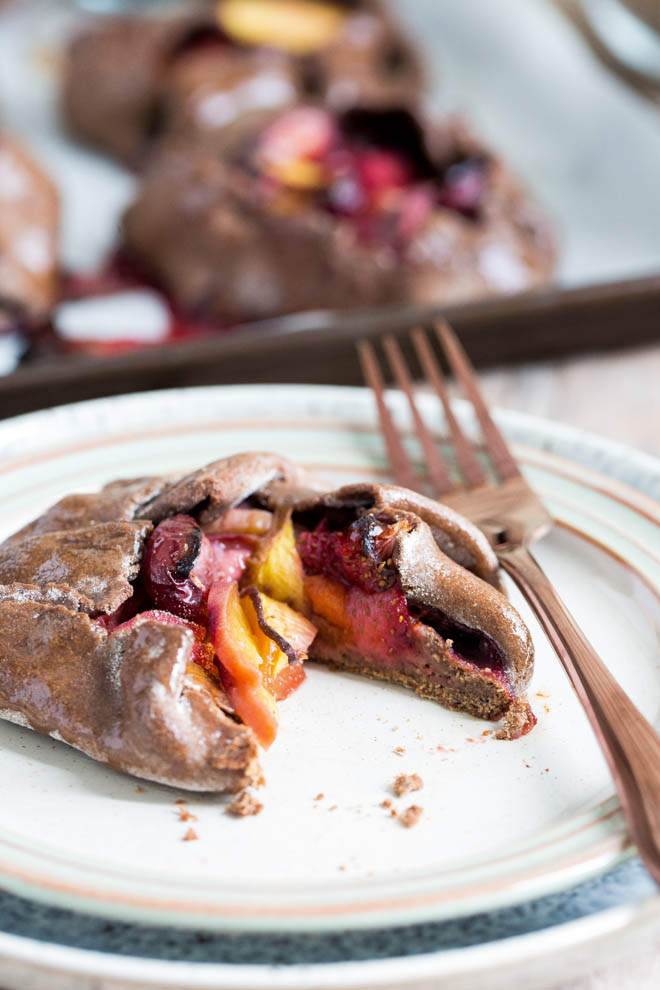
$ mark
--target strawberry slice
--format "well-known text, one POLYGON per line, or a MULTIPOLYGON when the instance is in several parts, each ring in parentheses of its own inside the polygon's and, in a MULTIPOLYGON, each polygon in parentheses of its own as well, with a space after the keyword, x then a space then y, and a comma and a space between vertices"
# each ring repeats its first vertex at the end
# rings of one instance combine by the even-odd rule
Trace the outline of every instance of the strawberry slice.
POLYGON ((414 620, 410 615, 405 597, 399 588, 393 587, 385 591, 374 593, 366 592, 359 588, 349 588, 346 600, 346 620, 351 632, 351 636, 358 650, 368 657, 386 657, 400 654, 410 647, 410 631, 414 620))
POLYGON ((301 533, 298 539, 298 549, 306 574, 321 574, 332 579, 341 581, 350 586, 357 586, 366 591, 380 591, 388 583, 377 560, 364 552, 364 536, 359 527, 355 524, 345 530, 329 531, 324 519, 315 530, 301 533))

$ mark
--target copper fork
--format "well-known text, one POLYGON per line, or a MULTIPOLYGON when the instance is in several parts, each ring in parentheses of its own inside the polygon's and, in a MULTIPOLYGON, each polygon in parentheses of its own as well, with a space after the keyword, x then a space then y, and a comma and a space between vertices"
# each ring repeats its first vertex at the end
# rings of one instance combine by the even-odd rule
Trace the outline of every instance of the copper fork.
MULTIPOLYGON (((441 321, 433 328, 438 342, 455 377, 472 406, 481 431, 492 469, 490 477, 452 411, 445 379, 426 332, 420 328, 411 332, 412 344, 425 377, 442 402, 461 480, 454 484, 449 465, 418 410, 411 375, 399 346, 393 336, 383 338, 383 348, 394 379, 408 399, 416 432, 424 454, 433 495, 476 522, 488 538, 504 570, 510 575, 532 608, 571 681, 609 765, 632 838, 650 874, 660 884, 660 737, 624 692, 585 637, 530 550, 531 543, 548 531, 554 522, 541 501, 526 482, 504 438, 490 414, 465 351, 446 322, 441 321)), ((384 440, 395 479, 399 484, 424 493, 425 480, 417 473, 386 405, 384 384, 375 350, 364 340, 357 345, 364 379, 375 395, 384 440)))

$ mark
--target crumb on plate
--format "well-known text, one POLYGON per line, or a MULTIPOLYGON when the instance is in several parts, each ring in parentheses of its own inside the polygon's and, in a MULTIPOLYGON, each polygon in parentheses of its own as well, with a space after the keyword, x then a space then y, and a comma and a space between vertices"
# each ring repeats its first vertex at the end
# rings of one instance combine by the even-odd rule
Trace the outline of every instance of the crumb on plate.
POLYGON ((263 810, 263 804, 255 795, 248 790, 244 790, 235 798, 227 808, 227 812, 233 815, 241 817, 250 816, 258 814, 263 810))
POLYGON ((404 812, 400 813, 398 817, 401 824, 408 828, 417 824, 424 810, 419 805, 410 805, 404 812))
POLYGON ((395 779, 392 785, 392 789, 397 796, 401 796, 412 791, 417 791, 423 789, 423 780, 417 773, 410 774, 399 774, 395 779))

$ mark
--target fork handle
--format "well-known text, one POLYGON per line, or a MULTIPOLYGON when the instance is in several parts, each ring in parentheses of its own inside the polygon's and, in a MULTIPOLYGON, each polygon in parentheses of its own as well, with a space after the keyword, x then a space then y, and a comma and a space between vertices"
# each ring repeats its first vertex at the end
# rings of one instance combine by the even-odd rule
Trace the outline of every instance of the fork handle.
POLYGON ((534 611, 568 675, 583 706, 609 765, 631 835, 646 866, 656 882, 660 884, 660 737, 631 701, 593 649, 541 568, 527 547, 499 547, 497 551, 502 566, 512 578, 534 611))

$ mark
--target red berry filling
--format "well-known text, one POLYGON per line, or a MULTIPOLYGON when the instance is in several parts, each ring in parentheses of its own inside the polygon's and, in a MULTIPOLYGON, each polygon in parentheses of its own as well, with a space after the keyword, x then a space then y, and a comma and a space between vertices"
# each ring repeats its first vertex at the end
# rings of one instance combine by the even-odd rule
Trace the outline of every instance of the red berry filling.
POLYGON ((264 201, 286 208, 301 208, 311 201, 330 213, 350 219, 363 242, 403 249, 418 234, 432 211, 439 206, 474 220, 478 218, 484 199, 488 169, 487 157, 476 155, 459 156, 442 167, 435 165, 425 151, 422 131, 410 116, 401 111, 355 111, 337 120, 327 111, 316 107, 298 107, 283 114, 263 132, 257 143, 254 160, 260 177, 257 188, 264 201))
POLYGON ((333 610, 327 605, 332 588, 310 584, 308 590, 313 606, 317 600, 327 616, 335 615, 360 651, 371 657, 387 657, 405 652, 412 644, 411 632, 417 623, 431 626, 445 640, 456 659, 506 679, 504 656, 498 645, 482 631, 470 628, 434 609, 421 610, 409 605, 397 582, 390 563, 395 536, 407 525, 405 521, 394 523, 383 521, 372 515, 367 515, 340 530, 329 530, 324 519, 314 530, 301 532, 298 537, 298 549, 307 576, 319 575, 348 588, 341 596, 341 606, 333 610))
POLYGON ((271 512, 244 504, 233 508, 208 524, 206 533, 192 515, 180 514, 164 519, 155 527, 146 543, 142 566, 131 597, 112 614, 96 620, 109 632, 128 630, 148 620, 189 629, 194 635, 191 659, 224 684, 234 709, 265 747, 271 743, 277 730, 276 702, 288 697, 306 678, 302 664, 317 628, 283 599, 302 597, 302 572, 289 517, 282 523, 271 512), (300 595, 293 594, 296 575, 300 583, 300 595), (267 579, 268 591, 264 591, 259 578, 267 579), (239 588, 239 582, 249 584, 243 593, 239 588), (289 565, 291 555, 299 570, 289 565), (258 551, 259 567, 252 559, 258 551))
POLYGON ((378 592, 390 587, 394 579, 385 561, 365 552, 365 531, 359 520, 344 530, 329 530, 325 519, 312 531, 302 532, 298 538, 298 551, 307 574, 319 574, 342 582, 348 586, 355 586, 367 592, 378 592))

